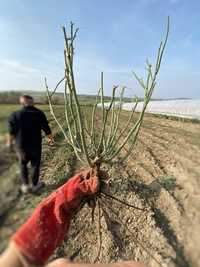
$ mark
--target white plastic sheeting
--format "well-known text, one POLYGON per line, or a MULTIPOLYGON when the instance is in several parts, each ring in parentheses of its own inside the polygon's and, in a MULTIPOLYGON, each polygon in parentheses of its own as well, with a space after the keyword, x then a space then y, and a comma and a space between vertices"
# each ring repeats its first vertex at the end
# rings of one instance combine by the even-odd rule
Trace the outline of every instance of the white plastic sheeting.
MULTIPOLYGON (((196 100, 178 100, 150 101, 147 107, 146 112, 149 113, 161 114, 166 115, 182 117, 194 119, 199 119, 200 121, 200 99, 196 100)), ((123 109, 126 110, 131 110, 133 107, 133 103, 126 103, 124 104, 123 105, 123 109)), ((140 111, 142 110, 143 102, 139 102, 136 111, 140 111)))
MULTIPOLYGON (((160 114, 172 116, 196 119, 200 120, 200 99, 192 100, 193 99, 190 99, 186 100, 172 100, 154 101, 150 101, 147 107, 146 112, 149 113, 160 114)), ((123 105, 123 109, 126 110, 132 110, 132 109, 134 105, 133 103, 124 103, 123 105)), ((142 110, 143 102, 139 102, 136 111, 140 111, 142 110)), ((109 107, 109 103, 105 103, 105 107, 109 107)), ((118 108, 119 104, 118 102, 115 107, 118 108)), ((97 105, 101 107, 101 104, 97 105)))

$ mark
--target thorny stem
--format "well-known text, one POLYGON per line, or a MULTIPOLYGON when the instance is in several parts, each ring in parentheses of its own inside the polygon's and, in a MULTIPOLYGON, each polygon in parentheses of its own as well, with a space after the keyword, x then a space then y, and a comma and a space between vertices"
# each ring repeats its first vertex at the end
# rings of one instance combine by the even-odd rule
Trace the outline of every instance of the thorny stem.
POLYGON ((114 99, 115 99, 115 94, 117 87, 118 86, 114 86, 113 89, 112 98, 108 108, 107 108, 105 113, 103 117, 104 117, 102 131, 99 144, 98 151, 100 153, 101 153, 101 149, 100 151, 102 143, 105 137, 104 134, 105 136, 105 130, 108 117, 108 115, 112 107, 114 99))
POLYGON ((124 135, 127 130, 128 129, 131 122, 136 109, 138 104, 138 99, 136 98, 134 107, 133 108, 128 120, 125 126, 124 125, 124 129, 122 130, 117 138, 116 143, 115 141, 115 145, 119 142, 120 138, 124 135))
POLYGON ((64 129, 58 120, 55 114, 55 113, 52 103, 50 94, 49 89, 47 84, 47 80, 45 77, 45 83, 47 94, 48 100, 49 102, 50 112, 57 124, 63 134, 65 139, 66 139, 69 144, 71 144, 71 143, 64 129))
POLYGON ((107 141, 106 146, 108 146, 110 139, 111 139, 114 127, 112 126, 114 126, 114 122, 116 117, 115 116, 115 100, 112 107, 111 117, 110 122, 111 122, 110 129, 107 141))
POLYGON ((70 75, 66 78, 70 79, 70 84, 69 82, 70 87, 70 91, 69 94, 72 94, 74 98, 77 115, 77 118, 79 126, 79 133, 80 135, 83 152, 83 153, 85 156, 87 162, 90 167, 92 166, 91 161, 91 160, 89 157, 87 148, 86 143, 85 135, 84 130, 83 123, 80 106, 77 95, 75 84, 73 69, 73 52, 74 54, 73 42, 76 37, 76 32, 77 34, 78 29, 75 30, 75 34, 73 28, 73 23, 71 23, 71 34, 70 38, 67 38, 65 27, 63 27, 63 31, 65 40, 66 47, 68 48, 66 49, 67 59, 69 60, 65 61, 66 69, 67 69, 69 73, 67 74, 70 75))
POLYGON ((53 91, 50 95, 51 98, 55 93, 58 88, 62 83, 65 79, 65 77, 63 77, 57 84, 54 89, 53 91))
POLYGON ((65 98, 65 114, 66 120, 68 127, 70 138, 75 154, 78 159, 83 163, 83 161, 79 155, 78 152, 80 152, 80 149, 76 146, 76 142, 77 136, 74 136, 72 132, 71 126, 69 120, 68 105, 68 100, 66 94, 67 94, 66 85, 65 87, 65 92, 64 90, 65 98))
MULTIPOLYGON (((71 86, 70 81, 68 74, 69 76, 69 71, 67 65, 67 58, 66 51, 65 49, 64 52, 64 57, 66 69, 65 70, 66 78, 67 76, 65 83, 65 89, 66 91, 65 98, 69 98, 69 103, 67 107, 68 108, 70 109, 70 112, 73 120, 75 132, 75 137, 77 138, 78 131, 77 120, 75 118, 76 115, 74 111, 73 96, 70 90, 71 86), (67 89, 69 89, 69 93, 68 95, 67 89)), ((68 47, 66 44, 66 50, 67 48, 68 47)))
MULTIPOLYGON (((144 88, 145 94, 144 102, 142 111, 138 120, 134 126, 132 127, 122 143, 114 153, 110 157, 105 160, 105 162, 110 162, 119 154, 122 149, 126 144, 131 137, 133 135, 134 135, 133 144, 134 145, 137 139, 138 134, 142 124, 146 108, 151 98, 154 89, 156 84, 156 80, 160 67, 162 58, 166 44, 168 39, 169 31, 169 17, 168 19, 167 30, 164 46, 161 41, 161 44, 158 53, 156 67, 154 73, 154 75, 151 74, 151 68, 148 68, 148 74, 151 78, 147 78, 147 83, 148 84, 144 85, 143 79, 138 78, 138 77, 135 73, 135 76, 138 81, 143 88, 144 88), (151 79, 150 86, 149 84, 149 80, 151 79)), ((125 160, 126 158, 126 154, 124 158, 125 160)))
POLYGON ((64 50, 65 76, 57 84, 51 95, 45 78, 45 84, 51 113, 62 132, 65 138, 73 148, 78 159, 84 164, 86 164, 93 168, 98 164, 98 169, 102 163, 113 164, 119 162, 115 159, 130 140, 130 148, 126 151, 124 156, 121 158, 121 162, 127 159, 132 152, 136 142, 143 121, 146 108, 150 100, 155 87, 157 78, 160 68, 165 48, 168 40, 169 32, 169 18, 168 16, 166 35, 163 43, 161 41, 157 54, 155 67, 154 69, 147 59, 146 64, 147 75, 146 79, 140 78, 134 71, 133 74, 141 87, 144 89, 144 101, 142 110, 136 122, 128 129, 130 125, 138 103, 138 100, 136 100, 134 107, 127 122, 126 126, 123 130, 119 132, 120 117, 122 109, 124 88, 122 90, 120 98, 116 109, 116 99, 115 95, 116 87, 113 88, 112 98, 108 106, 105 105, 104 88, 104 80, 103 71, 101 74, 101 86, 92 111, 91 126, 90 135, 87 127, 85 127, 84 115, 80 105, 76 89, 73 65, 74 53, 74 42, 77 35, 78 29, 74 29, 74 24, 71 22, 69 37, 68 37, 64 26, 62 27, 64 38, 65 47, 64 50), (63 81, 65 81, 65 112, 67 128, 67 132, 59 122, 55 114, 52 101, 52 96, 63 81), (99 94, 101 95, 102 121, 102 125, 98 135, 97 131, 95 129, 95 116, 98 104, 99 94), (110 118, 110 112, 111 114, 111 123, 109 132, 107 137, 108 118, 110 118), (96 135, 99 136, 97 144, 96 135), (70 122, 70 118, 72 118, 72 125, 70 122), (124 136, 124 140, 120 139, 124 136))
MULTIPOLYGON (((102 121, 103 123, 102 132, 103 134, 104 123, 105 117, 105 113, 104 98, 104 75, 102 71, 101 74, 101 96, 102 112, 102 121)), ((104 135, 102 134, 101 138, 103 139, 100 139, 100 143, 98 149, 98 150, 102 148, 101 147, 103 141, 104 135)))
POLYGON ((101 88, 100 90, 99 88, 98 94, 96 98, 96 101, 93 107, 92 113, 91 128, 91 138, 90 142, 91 148, 95 154, 96 157, 97 150, 96 143, 95 139, 96 141, 96 135, 95 137, 96 132, 94 127, 95 117, 97 107, 98 101, 99 96, 101 88))
POLYGON ((120 104, 118 110, 117 109, 116 121, 113 132, 112 136, 108 142, 106 151, 108 155, 111 149, 112 151, 114 147, 113 145, 114 140, 115 141, 119 127, 120 118, 123 102, 123 98, 125 87, 123 87, 121 93, 120 100, 120 104))

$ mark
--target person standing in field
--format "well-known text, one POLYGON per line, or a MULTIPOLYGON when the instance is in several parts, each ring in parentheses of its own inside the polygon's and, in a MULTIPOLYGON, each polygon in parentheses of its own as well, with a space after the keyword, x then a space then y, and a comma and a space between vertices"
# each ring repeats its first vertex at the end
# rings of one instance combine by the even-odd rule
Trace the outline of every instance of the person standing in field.
POLYGON ((45 114, 34 106, 34 101, 32 97, 28 95, 24 95, 20 97, 19 101, 22 106, 22 108, 16 112, 12 113, 8 120, 8 127, 7 146, 11 148, 14 141, 15 143, 16 149, 19 160, 20 165, 21 181, 22 179, 21 191, 24 193, 28 193, 31 189, 34 193, 41 187, 41 183, 39 181, 40 168, 42 147, 42 129, 48 138, 48 143, 53 144, 54 140, 45 114), (29 174, 27 165, 30 161, 32 169, 31 174, 32 185, 29 184, 29 174))

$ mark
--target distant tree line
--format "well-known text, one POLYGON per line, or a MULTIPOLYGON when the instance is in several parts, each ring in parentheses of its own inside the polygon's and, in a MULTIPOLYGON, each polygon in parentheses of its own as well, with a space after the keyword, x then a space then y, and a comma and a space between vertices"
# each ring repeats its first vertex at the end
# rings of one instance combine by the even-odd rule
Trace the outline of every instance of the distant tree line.
POLYGON ((8 92, 1 92, 0 95, 0 103, 3 104, 14 104, 18 103, 19 99, 19 98, 22 94, 20 92, 10 91, 8 92))
MULTIPOLYGON (((42 104, 48 104, 48 100, 45 92, 31 91, 3 91, 5 92, 0 92, 0 104, 17 104, 19 101, 19 97, 22 95, 26 94, 30 95, 34 98, 35 102, 35 103, 42 104)), ((94 95, 85 95, 81 94, 83 95, 78 95, 79 100, 81 105, 93 105, 96 101, 96 96, 94 95)), ((52 98, 53 104, 57 105, 64 104, 64 100, 63 93, 59 93, 59 91, 57 94, 56 92, 52 98)), ((111 97, 109 96, 104 96, 104 98, 105 102, 109 102, 111 99, 111 97)), ((124 102, 128 102, 132 101, 132 99, 127 97, 127 99, 125 96, 124 101, 124 102)), ((116 100, 118 101, 121 99, 117 97, 116 96, 116 100)), ((142 99, 139 100, 142 101, 142 99)))
MULTIPOLYGON (((32 93, 26 92, 8 91, 4 91, 6 92, 0 92, 0 104, 18 104, 19 102, 19 97, 25 94, 29 94, 34 98, 35 102, 35 103, 42 104, 48 104, 48 100, 46 95, 45 93, 41 93, 31 92, 32 93)), ((61 96, 56 95, 54 96, 53 97, 53 103, 56 104, 62 104, 63 102, 63 100, 61 96)))

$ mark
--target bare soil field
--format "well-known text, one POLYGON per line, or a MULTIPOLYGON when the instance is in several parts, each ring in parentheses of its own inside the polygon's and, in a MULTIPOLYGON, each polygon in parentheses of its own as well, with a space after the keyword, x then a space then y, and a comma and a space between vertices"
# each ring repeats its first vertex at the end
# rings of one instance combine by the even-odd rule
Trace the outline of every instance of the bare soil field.
MULTIPOLYGON (((149 266, 192 267, 200 266, 200 250, 199 246, 200 226, 200 196, 199 192, 200 184, 200 124, 196 123, 171 120, 151 115, 146 115, 135 151, 129 160, 122 165, 112 167, 109 172, 111 177, 110 188, 110 193, 119 199, 146 210, 142 211, 121 204, 113 199, 106 197, 100 198, 101 230, 102 245, 99 257, 99 262, 112 262, 120 260, 140 260, 149 266)), ((49 148, 44 141, 43 150, 43 162, 41 177, 47 185, 39 195, 20 195, 19 190, 19 175, 15 156, 7 151, 1 143, 0 152, 0 252, 4 249, 12 233, 26 220, 40 200, 46 196, 79 170, 80 166, 73 153, 71 148, 64 144, 62 137, 58 129, 54 126, 54 132, 56 136, 56 146, 49 148)), ((98 254, 98 224, 97 215, 98 209, 96 209, 94 223, 91 218, 91 210, 86 205, 72 222, 70 231, 61 247, 55 253, 54 257, 72 257, 75 261, 86 262, 93 262, 98 254)), ((124 111, 121 121, 122 126, 126 122, 128 113, 124 111)))

